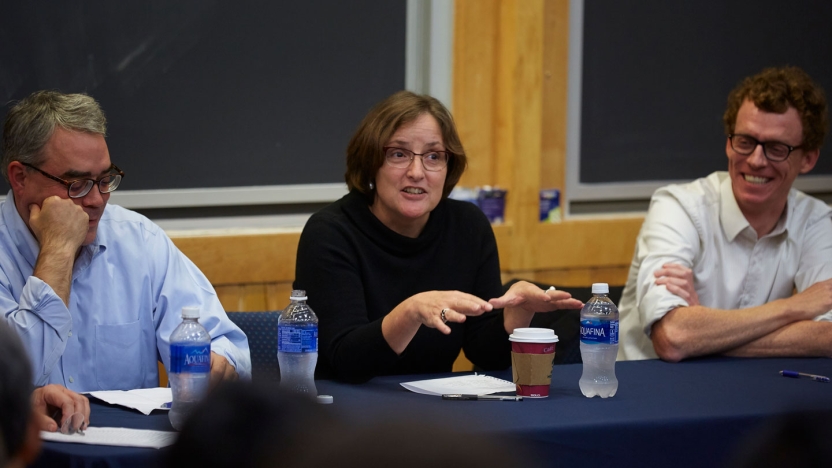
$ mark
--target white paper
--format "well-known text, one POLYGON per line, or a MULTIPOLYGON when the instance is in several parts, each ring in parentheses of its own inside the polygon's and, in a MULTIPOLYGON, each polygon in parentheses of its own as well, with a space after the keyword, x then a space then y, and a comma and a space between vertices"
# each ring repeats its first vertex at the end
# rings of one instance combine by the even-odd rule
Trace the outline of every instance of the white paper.
POLYGON ((111 404, 119 405, 138 410, 147 416, 155 409, 160 409, 167 410, 165 404, 172 402, 172 393, 170 388, 157 387, 157 388, 136 389, 127 391, 119 390, 90 392, 89 395, 111 404))
POLYGON ((58 432, 51 432, 41 431, 40 435, 43 440, 49 441, 86 444, 154 448, 161 448, 173 444, 177 436, 176 432, 106 427, 93 427, 86 428, 84 435, 78 434, 69 435, 58 432))
POLYGON ((495 393, 512 392, 516 391, 515 383, 493 377, 475 373, 472 375, 466 375, 446 378, 416 381, 400 383, 403 387, 413 392, 429 395, 458 394, 486 395, 495 393))

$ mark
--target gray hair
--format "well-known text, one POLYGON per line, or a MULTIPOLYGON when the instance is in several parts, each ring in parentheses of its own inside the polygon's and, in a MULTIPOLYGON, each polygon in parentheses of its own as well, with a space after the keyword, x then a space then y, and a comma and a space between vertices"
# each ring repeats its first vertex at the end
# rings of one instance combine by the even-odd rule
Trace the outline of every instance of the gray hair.
POLYGON ((106 119, 102 110, 97 101, 86 94, 64 94, 57 91, 46 90, 35 92, 14 105, 7 115, 3 132, 3 154, 0 169, 8 182, 8 164, 14 161, 36 165, 42 164, 42 150, 52 136, 57 125, 68 130, 106 135, 106 119))

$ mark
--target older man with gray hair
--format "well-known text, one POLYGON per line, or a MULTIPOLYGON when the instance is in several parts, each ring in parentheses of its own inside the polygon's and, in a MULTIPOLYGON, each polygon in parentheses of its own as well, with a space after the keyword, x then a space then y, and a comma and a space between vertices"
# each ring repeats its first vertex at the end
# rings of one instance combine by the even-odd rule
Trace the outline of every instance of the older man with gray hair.
POLYGON ((181 307, 198 306, 201 310, 201 322, 212 336, 211 382, 250 376, 249 346, 244 333, 229 320, 208 280, 175 246, 159 227, 140 214, 106 203, 125 175, 111 160, 105 139, 106 119, 97 102, 88 95, 38 91, 20 101, 9 111, 4 128, 2 170, 12 189, 0 207, 0 313, 22 339, 33 365, 35 385, 58 384, 78 392, 158 386, 158 359, 169 367, 169 336, 180 321, 181 307))

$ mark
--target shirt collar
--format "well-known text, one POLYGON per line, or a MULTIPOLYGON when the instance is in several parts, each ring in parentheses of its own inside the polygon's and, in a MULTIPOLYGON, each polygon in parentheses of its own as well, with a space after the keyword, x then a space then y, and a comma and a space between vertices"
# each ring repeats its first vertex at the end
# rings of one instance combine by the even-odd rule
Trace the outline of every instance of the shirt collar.
POLYGON ((725 177, 720 184, 720 222, 727 240, 732 241, 746 228, 750 228, 750 225, 741 211, 734 196, 730 177, 725 177))
POLYGON ((789 193, 784 211, 773 230, 766 237, 777 236, 784 233, 788 236, 791 231, 788 229, 789 221, 792 217, 791 213, 794 209, 796 202, 796 190, 792 188, 789 193))

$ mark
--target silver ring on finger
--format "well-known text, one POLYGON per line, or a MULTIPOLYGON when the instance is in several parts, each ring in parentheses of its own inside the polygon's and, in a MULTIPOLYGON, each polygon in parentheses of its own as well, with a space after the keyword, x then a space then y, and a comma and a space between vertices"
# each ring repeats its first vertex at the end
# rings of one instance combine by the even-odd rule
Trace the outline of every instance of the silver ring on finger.
POLYGON ((446 312, 449 309, 442 309, 440 315, 440 317, 443 323, 447 323, 446 312))

